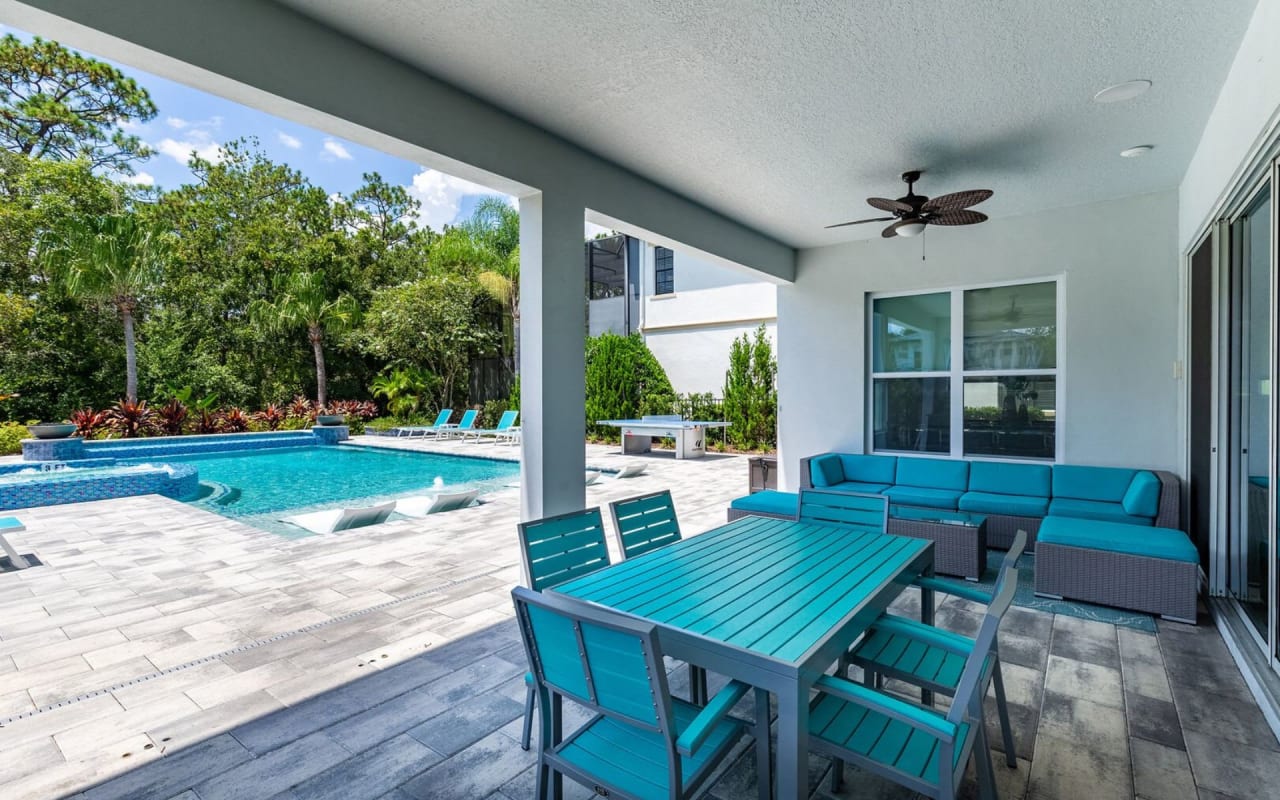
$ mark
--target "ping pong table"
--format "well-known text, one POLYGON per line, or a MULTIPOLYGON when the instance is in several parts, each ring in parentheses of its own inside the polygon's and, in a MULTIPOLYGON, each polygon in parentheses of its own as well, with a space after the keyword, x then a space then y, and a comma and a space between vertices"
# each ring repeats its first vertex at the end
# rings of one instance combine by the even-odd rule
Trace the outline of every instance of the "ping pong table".
POLYGON ((677 415, 648 415, 640 419, 600 420, 596 424, 622 428, 622 451, 624 455, 650 452, 653 438, 671 438, 676 441, 676 459, 699 458, 705 455, 706 445, 706 430, 716 428, 727 428, 730 423, 722 421, 699 421, 685 420, 677 415))

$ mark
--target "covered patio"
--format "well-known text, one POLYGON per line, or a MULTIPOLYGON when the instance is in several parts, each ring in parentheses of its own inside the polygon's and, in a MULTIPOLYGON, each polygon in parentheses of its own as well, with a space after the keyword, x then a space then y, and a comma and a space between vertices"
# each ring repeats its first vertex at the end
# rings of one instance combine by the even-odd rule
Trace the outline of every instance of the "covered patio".
MULTIPOLYGON (((1255 269, 1256 299, 1276 296, 1280 71, 1270 50, 1280 33, 1280 2, 759 5, 0 0, 0 20, 502 191, 519 198, 522 478, 518 490, 468 516, 440 522, 447 535, 425 547, 420 523, 393 523, 365 538, 288 548, 222 519, 192 522, 187 507, 137 500, 33 511, 25 543, 53 567, 0 583, 0 741, 18 769, 0 772, 0 796, 509 798, 534 795, 534 755, 519 748, 527 668, 509 592, 522 581, 516 525, 663 488, 673 493, 687 539, 720 525, 731 499, 746 492, 745 460, 663 461, 645 477, 587 488, 582 471, 617 449, 583 447, 584 220, 777 282, 779 489, 794 491, 806 484, 801 459, 824 453, 1120 468, 1176 476, 1178 526, 1194 545, 1202 582, 1196 625, 1157 620, 1154 631, 1014 605, 999 636, 1017 746, 1016 769, 994 768, 1001 797, 1264 797, 1280 781, 1276 486, 1280 485, 1271 372, 1278 372, 1275 311, 1239 295, 1240 271, 1255 269), (990 188, 975 225, 830 226, 876 214, 876 221, 912 222, 921 212, 908 204, 881 220, 863 198, 894 198, 901 173, 924 170, 918 190, 932 196, 990 188)), ((755 761, 749 747, 735 751, 708 791, 721 800, 755 795, 755 761)), ((831 761, 810 755, 777 797, 825 796, 831 761)), ((983 606, 949 597, 937 607, 936 626, 971 637, 983 606)), ((875 798, 910 793, 862 773, 845 781, 844 795, 875 798)), ((776 750, 806 752, 806 735, 775 722, 776 750)), ((920 594, 907 589, 893 607, 919 617, 920 594)), ((667 663, 676 694, 685 694, 683 665, 667 663)))

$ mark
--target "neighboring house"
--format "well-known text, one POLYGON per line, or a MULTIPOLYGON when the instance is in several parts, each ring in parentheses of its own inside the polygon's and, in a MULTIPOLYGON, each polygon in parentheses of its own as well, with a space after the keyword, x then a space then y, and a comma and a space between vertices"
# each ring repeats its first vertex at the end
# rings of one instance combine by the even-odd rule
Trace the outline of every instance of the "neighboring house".
POLYGON ((771 340, 776 336, 776 285, 753 278, 750 274, 621 234, 586 242, 586 271, 589 332, 593 337, 607 331, 623 335, 638 331, 664 368, 677 393, 707 393, 722 397, 731 341, 765 323, 771 340))

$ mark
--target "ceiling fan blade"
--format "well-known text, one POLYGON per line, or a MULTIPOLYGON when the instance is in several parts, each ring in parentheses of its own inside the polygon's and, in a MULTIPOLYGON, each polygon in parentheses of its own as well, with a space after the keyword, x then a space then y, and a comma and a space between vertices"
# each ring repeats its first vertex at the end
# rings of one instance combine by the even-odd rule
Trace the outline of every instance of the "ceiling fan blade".
POLYGON ((868 204, 879 210, 894 213, 900 212, 905 213, 913 212, 913 208, 909 205, 900 201, 877 197, 867 198, 868 204))
POLYGON ((962 210, 982 202, 990 198, 994 193, 990 190, 983 189, 957 192, 933 198, 927 201, 921 209, 925 212, 946 212, 962 210))
POLYGON ((922 220, 913 216, 912 218, 900 220, 882 230, 881 236, 884 238, 894 238, 898 235, 897 232, 898 228, 907 224, 920 224, 922 220))
POLYGON ((980 212, 969 210, 955 210, 932 214, 926 219, 929 225, 955 226, 977 224, 987 220, 988 216, 980 212))
POLYGON ((896 219, 893 217, 880 217, 847 222, 833 225, 825 226, 826 229, 829 229, 861 224, 865 223, 889 221, 896 219))

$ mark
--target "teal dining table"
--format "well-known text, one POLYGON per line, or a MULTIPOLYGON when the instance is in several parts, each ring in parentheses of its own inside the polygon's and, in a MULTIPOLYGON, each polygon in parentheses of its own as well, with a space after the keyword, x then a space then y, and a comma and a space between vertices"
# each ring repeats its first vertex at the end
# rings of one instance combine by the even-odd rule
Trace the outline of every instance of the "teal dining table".
MULTIPOLYGON (((759 517, 744 518, 603 569, 550 590, 625 613, 655 624, 665 654, 774 693, 778 706, 775 772, 778 798, 808 797, 808 713, 811 687, 914 579, 933 572, 933 543, 926 540, 852 531, 841 527, 759 517)), ((932 591, 921 592, 922 619, 932 622, 932 591)))

